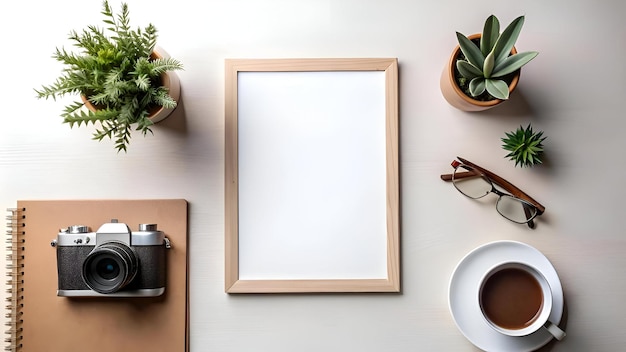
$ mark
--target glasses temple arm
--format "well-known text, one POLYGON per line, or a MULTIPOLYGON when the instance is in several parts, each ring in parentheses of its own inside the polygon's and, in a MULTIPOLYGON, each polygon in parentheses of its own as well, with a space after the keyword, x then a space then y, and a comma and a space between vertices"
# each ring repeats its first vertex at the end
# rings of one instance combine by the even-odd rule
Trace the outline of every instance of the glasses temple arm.
MULTIPOLYGON (((457 172, 454 174, 455 178, 459 179, 469 177, 475 177, 480 175, 475 174, 477 173, 466 171, 462 171, 464 172, 457 172)), ((453 174, 443 174, 439 176, 441 177, 441 179, 445 181, 452 181, 452 178, 453 174)))
POLYGON ((523 203, 522 205, 523 205, 524 212, 527 219, 527 224, 529 228, 534 229, 534 223, 532 219, 533 215, 531 210, 528 205, 523 203))

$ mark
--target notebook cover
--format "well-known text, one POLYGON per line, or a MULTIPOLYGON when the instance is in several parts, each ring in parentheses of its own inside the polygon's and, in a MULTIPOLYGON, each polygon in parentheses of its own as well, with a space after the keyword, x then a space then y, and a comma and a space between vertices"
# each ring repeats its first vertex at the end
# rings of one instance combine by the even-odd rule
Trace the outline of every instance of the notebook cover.
POLYGON ((23 277, 22 338, 20 342, 24 351, 89 351, 93 352, 126 351, 146 351, 157 352, 188 351, 187 202, 181 199, 162 200, 68 200, 18 201, 18 208, 24 208, 23 277), (167 252, 167 269, 166 290, 162 296, 146 298, 118 298, 104 297, 70 298, 57 296, 57 271, 56 250, 51 245, 51 241, 56 238, 60 228, 80 224, 89 226, 91 231, 96 231, 104 223, 110 222, 111 218, 127 224, 133 231, 137 231, 139 223, 155 223, 170 241, 172 247, 167 252))

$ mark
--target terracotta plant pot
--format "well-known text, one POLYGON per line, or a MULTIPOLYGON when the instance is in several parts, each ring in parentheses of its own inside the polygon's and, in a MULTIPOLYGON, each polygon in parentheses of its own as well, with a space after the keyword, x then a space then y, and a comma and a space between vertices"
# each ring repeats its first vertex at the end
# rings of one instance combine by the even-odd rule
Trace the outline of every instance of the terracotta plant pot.
MULTIPOLYGON (((177 74, 171 70, 161 75, 162 85, 169 89, 169 95, 172 97, 174 101, 179 102, 180 96, 180 82, 177 74)), ((167 109, 161 106, 157 106, 149 114, 148 118, 154 123, 161 121, 170 115, 176 108, 169 108, 167 109)), ((155 48, 151 55, 151 59, 168 58, 169 56, 163 49, 156 47, 155 48)), ((91 103, 84 95, 80 96, 85 105, 88 109, 95 112, 99 109, 91 103)))
MULTIPOLYGON (((483 101, 477 100, 465 94, 460 88, 456 82, 455 75, 456 62, 461 52, 460 46, 458 44, 453 51, 447 64, 443 69, 440 81, 440 88, 445 99, 454 107, 463 111, 482 111, 496 106, 505 101, 498 99, 483 101)), ((509 95, 515 89, 518 83, 521 70, 517 70, 513 75, 512 81, 509 85, 509 95)), ((468 39, 472 40, 479 39, 481 34, 469 35, 468 39)), ((515 46, 511 51, 511 55, 517 53, 515 46)))

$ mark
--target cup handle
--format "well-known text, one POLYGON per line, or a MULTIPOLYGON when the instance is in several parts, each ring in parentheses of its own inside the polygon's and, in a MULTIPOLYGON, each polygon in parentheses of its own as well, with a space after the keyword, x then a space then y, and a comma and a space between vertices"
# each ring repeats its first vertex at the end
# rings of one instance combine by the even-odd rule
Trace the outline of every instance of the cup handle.
POLYGON ((566 333, 555 324, 549 321, 543 326, 559 341, 561 341, 566 335, 566 333))

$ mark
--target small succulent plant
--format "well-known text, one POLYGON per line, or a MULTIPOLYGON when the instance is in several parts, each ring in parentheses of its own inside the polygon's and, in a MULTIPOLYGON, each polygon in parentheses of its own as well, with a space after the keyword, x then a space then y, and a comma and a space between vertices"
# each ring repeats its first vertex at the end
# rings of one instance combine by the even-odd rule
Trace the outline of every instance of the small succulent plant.
POLYGON ((511 158, 509 159, 515 162, 515 166, 519 165, 522 167, 530 167, 542 163, 541 159, 544 149, 543 141, 548 137, 543 137, 543 131, 535 133, 530 123, 525 129, 521 126, 514 131, 505 133, 506 137, 501 139, 503 143, 502 148, 510 152, 505 157, 511 158))
POLYGON ((459 32, 456 33, 460 48, 465 58, 456 61, 456 66, 460 74, 469 81, 469 93, 476 98, 485 92, 495 98, 504 100, 509 98, 509 89, 508 84, 503 77, 516 71, 538 55, 538 52, 533 51, 509 55, 517 40, 524 22, 524 16, 520 16, 511 22, 501 34, 499 20, 492 14, 485 22, 479 46, 459 32))

